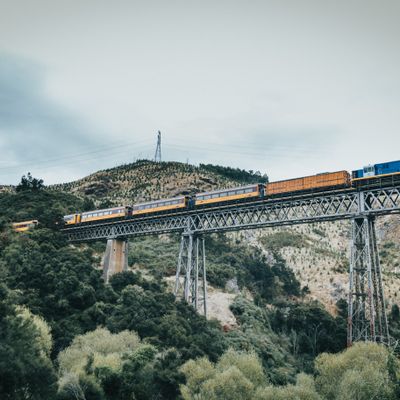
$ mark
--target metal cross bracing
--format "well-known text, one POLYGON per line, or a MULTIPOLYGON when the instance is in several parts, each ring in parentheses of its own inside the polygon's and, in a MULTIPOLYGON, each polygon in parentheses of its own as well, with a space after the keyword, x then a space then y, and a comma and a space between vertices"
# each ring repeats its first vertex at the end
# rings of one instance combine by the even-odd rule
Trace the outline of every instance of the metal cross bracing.
POLYGON ((205 245, 203 236, 195 235, 191 233, 187 234, 182 234, 177 267, 174 293, 177 298, 181 297, 190 304, 197 310, 201 310, 206 317, 207 315, 207 293, 206 270, 205 245))
POLYGON ((175 282, 175 293, 177 297, 182 297, 196 308, 207 312, 207 299, 204 235, 209 233, 318 222, 348 219, 352 219, 352 245, 351 249, 348 333, 348 344, 361 340, 368 340, 389 343, 389 336, 379 259, 376 243, 374 220, 376 216, 400 212, 400 182, 388 187, 347 189, 325 192, 302 194, 277 198, 270 198, 238 204, 232 204, 168 214, 162 214, 94 225, 84 225, 63 229, 71 242, 124 238, 167 233, 181 232, 182 236, 175 282))
POLYGON ((365 340, 389 344, 390 340, 383 289, 380 263, 376 240, 374 217, 368 216, 352 219, 352 225, 349 286, 348 315, 348 343, 349 347, 355 341, 365 340))
POLYGON ((217 207, 210 209, 206 208, 176 213, 133 218, 117 222, 92 225, 84 225, 63 229, 70 241, 74 242, 147 235, 177 232, 191 232, 204 233, 228 231, 288 225, 354 218, 359 215, 365 214, 372 215, 380 215, 400 212, 400 186, 390 188, 359 191, 345 190, 329 193, 307 194, 294 197, 286 197, 270 199, 263 199, 258 201, 217 207))

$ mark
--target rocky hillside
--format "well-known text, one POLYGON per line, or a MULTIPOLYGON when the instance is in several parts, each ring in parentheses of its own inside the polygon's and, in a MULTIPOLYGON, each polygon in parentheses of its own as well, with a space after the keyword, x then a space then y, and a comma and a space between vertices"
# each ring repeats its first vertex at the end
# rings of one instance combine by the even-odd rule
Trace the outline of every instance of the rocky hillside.
MULTIPOLYGON (((279 255, 294 272, 308 296, 320 300, 331 312, 335 313, 335 304, 338 299, 346 298, 348 290, 348 277, 350 225, 349 221, 344 221, 271 229, 265 229, 229 234, 228 238, 242 242, 254 247, 271 259, 279 255)), ((175 162, 159 163, 144 160, 95 173, 78 181, 52 186, 52 190, 69 192, 79 196, 89 196, 97 206, 106 205, 131 204, 135 202, 163 198, 261 181, 268 178, 260 174, 236 169, 205 165, 199 167, 175 162)), ((389 305, 397 302, 400 297, 400 218, 395 216, 377 219, 377 232, 386 294, 389 305)), ((212 308, 220 309, 219 301, 225 304, 232 296, 218 293, 214 297, 216 301, 212 308)), ((165 271, 172 274, 175 263, 175 256, 171 254, 171 271, 165 271)), ((220 310, 216 314, 224 314, 220 310)))

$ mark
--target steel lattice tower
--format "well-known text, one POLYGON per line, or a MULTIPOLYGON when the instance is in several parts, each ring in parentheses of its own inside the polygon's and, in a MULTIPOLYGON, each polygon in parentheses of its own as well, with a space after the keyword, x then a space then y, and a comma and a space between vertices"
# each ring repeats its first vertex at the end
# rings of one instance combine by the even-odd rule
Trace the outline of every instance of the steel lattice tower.
POLYGON ((207 315, 207 303, 206 266, 204 237, 190 233, 181 235, 181 241, 176 274, 175 289, 175 296, 184 298, 184 300, 193 306, 198 311, 202 310, 205 316, 207 315), (183 276, 183 283, 181 278, 183 276))
POLYGON ((162 132, 158 131, 157 140, 157 145, 155 153, 154 160, 156 162, 161 162, 161 133, 162 132))
POLYGON ((373 216, 361 216, 352 220, 352 230, 350 264, 348 315, 348 346, 357 341, 369 341, 389 344, 390 340, 383 289, 380 263, 376 240, 376 236, 374 220, 373 216))

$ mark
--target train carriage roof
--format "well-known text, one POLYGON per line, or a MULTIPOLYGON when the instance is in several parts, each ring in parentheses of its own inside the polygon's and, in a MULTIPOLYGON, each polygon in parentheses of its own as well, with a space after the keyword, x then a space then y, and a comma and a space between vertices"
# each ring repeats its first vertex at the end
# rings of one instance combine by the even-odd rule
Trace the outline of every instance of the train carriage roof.
POLYGON ((197 193, 196 196, 201 196, 206 195, 219 193, 231 191, 240 190, 251 188, 258 187, 259 184, 255 184, 243 186, 230 188, 220 189, 212 191, 197 193))
POLYGON ((125 206, 118 206, 120 207, 115 207, 103 209, 92 210, 90 211, 82 212, 82 216, 83 215, 94 213, 97 213, 107 211, 111 211, 124 209, 127 207, 125 206))
POLYGON ((27 221, 15 222, 11 224, 15 227, 21 225, 34 224, 38 224, 38 220, 29 220, 27 221))
POLYGON ((186 196, 178 196, 178 197, 162 199, 151 201, 140 203, 136 203, 132 206, 139 206, 153 204, 157 204, 166 202, 170 201, 179 200, 185 199, 186 196))

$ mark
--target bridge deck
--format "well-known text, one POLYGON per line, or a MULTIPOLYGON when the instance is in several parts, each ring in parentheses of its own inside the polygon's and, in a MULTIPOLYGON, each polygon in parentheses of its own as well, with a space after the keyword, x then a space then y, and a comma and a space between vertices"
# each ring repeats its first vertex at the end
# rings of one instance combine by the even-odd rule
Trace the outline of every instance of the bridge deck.
POLYGON ((365 187, 324 191, 309 193, 293 193, 289 195, 278 197, 259 199, 238 204, 231 204, 221 205, 217 207, 197 209, 167 214, 136 217, 121 221, 110 222, 92 225, 81 225, 63 229, 71 242, 85 241, 176 232, 195 232, 202 233, 228 231, 266 227, 347 219, 363 214, 376 215, 381 215, 400 212, 400 182, 396 181, 377 187, 375 183, 365 187))

